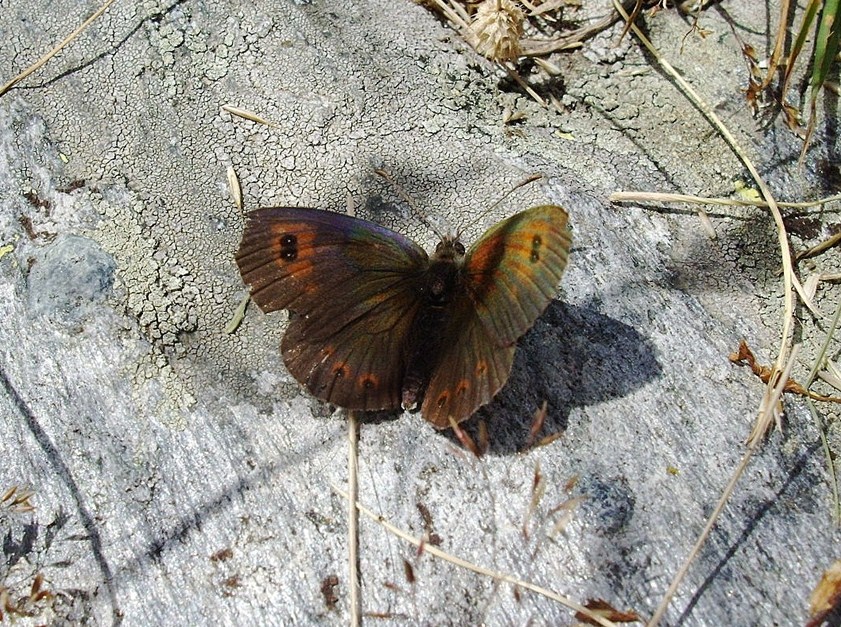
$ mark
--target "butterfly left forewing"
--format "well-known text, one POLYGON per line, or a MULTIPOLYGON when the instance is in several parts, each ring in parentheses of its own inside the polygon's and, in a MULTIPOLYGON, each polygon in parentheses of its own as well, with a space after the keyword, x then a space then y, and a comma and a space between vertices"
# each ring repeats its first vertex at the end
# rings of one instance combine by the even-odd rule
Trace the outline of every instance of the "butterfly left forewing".
POLYGON ((236 260, 244 281, 251 286, 251 296, 264 312, 288 309, 307 317, 310 333, 328 337, 390 297, 394 292, 411 288, 411 284, 428 266, 428 257, 420 247, 399 234, 367 221, 331 212, 313 209, 280 207, 260 209, 250 212, 236 260))
POLYGON ((281 346, 285 362, 290 372, 318 398, 352 409, 385 409, 398 407, 404 366, 403 353, 409 328, 418 305, 418 283, 428 265, 428 258, 422 249, 401 235, 372 223, 336 213, 304 208, 266 208, 251 212, 236 259, 244 281, 250 285, 252 298, 264 312, 287 309, 293 312, 281 346))
POLYGON ((465 289, 470 296, 477 314, 488 330, 490 336, 500 345, 506 345, 515 341, 530 328, 556 295, 557 287, 566 265, 571 243, 567 213, 559 206, 545 205, 528 209, 499 223, 487 231, 467 252, 464 263, 465 289))

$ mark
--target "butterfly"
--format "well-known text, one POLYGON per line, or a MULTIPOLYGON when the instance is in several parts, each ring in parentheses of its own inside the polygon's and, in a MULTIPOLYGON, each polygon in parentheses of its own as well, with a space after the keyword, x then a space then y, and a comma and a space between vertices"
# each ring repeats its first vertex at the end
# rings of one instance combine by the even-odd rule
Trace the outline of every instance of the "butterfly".
POLYGON ((416 409, 439 430, 466 419, 495 396, 508 380, 517 341, 532 325, 554 297, 567 262, 571 241, 566 210, 551 204, 530 208, 496 224, 466 251, 458 236, 443 237, 431 255, 403 235, 363 219, 318 209, 281 207, 250 211, 236 258, 243 281, 251 287, 251 297, 265 313, 285 309, 292 313, 280 347, 287 370, 317 398, 352 410, 416 409))

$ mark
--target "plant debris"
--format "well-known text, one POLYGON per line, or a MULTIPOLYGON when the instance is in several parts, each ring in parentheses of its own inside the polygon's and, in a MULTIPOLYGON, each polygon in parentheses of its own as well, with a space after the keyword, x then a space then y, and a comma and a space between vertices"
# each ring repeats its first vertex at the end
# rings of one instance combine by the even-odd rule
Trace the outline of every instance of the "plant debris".
MULTIPOLYGON (((744 340, 742 340, 739 345, 738 351, 729 356, 730 361, 736 364, 749 366, 754 374, 762 381, 767 384, 771 378, 774 372, 770 367, 758 364, 754 355, 744 340)), ((841 403, 841 397, 826 396, 812 392, 789 377, 782 391, 796 394, 819 401, 828 402, 841 403)))

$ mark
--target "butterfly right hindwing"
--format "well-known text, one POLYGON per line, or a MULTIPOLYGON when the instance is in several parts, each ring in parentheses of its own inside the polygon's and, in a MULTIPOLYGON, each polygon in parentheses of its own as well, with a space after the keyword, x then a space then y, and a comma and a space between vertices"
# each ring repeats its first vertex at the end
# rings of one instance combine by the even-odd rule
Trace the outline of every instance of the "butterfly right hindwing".
POLYGON ((425 393, 421 410, 424 417, 438 429, 450 428, 450 416, 457 423, 469 417, 480 407, 488 403, 504 385, 509 375, 513 361, 515 345, 501 346, 492 338, 472 307, 467 293, 458 294, 454 303, 457 313, 442 331, 444 335, 443 348, 438 365, 431 377, 425 393))

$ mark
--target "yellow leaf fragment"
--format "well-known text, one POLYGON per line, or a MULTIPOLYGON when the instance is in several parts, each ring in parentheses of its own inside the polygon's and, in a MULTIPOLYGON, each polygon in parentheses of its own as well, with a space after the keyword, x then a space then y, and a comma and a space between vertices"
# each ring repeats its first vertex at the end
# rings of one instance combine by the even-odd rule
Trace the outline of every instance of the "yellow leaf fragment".
POLYGON ((823 574, 819 582, 810 596, 810 620, 806 627, 817 627, 829 613, 841 603, 841 560, 836 560, 823 574))

